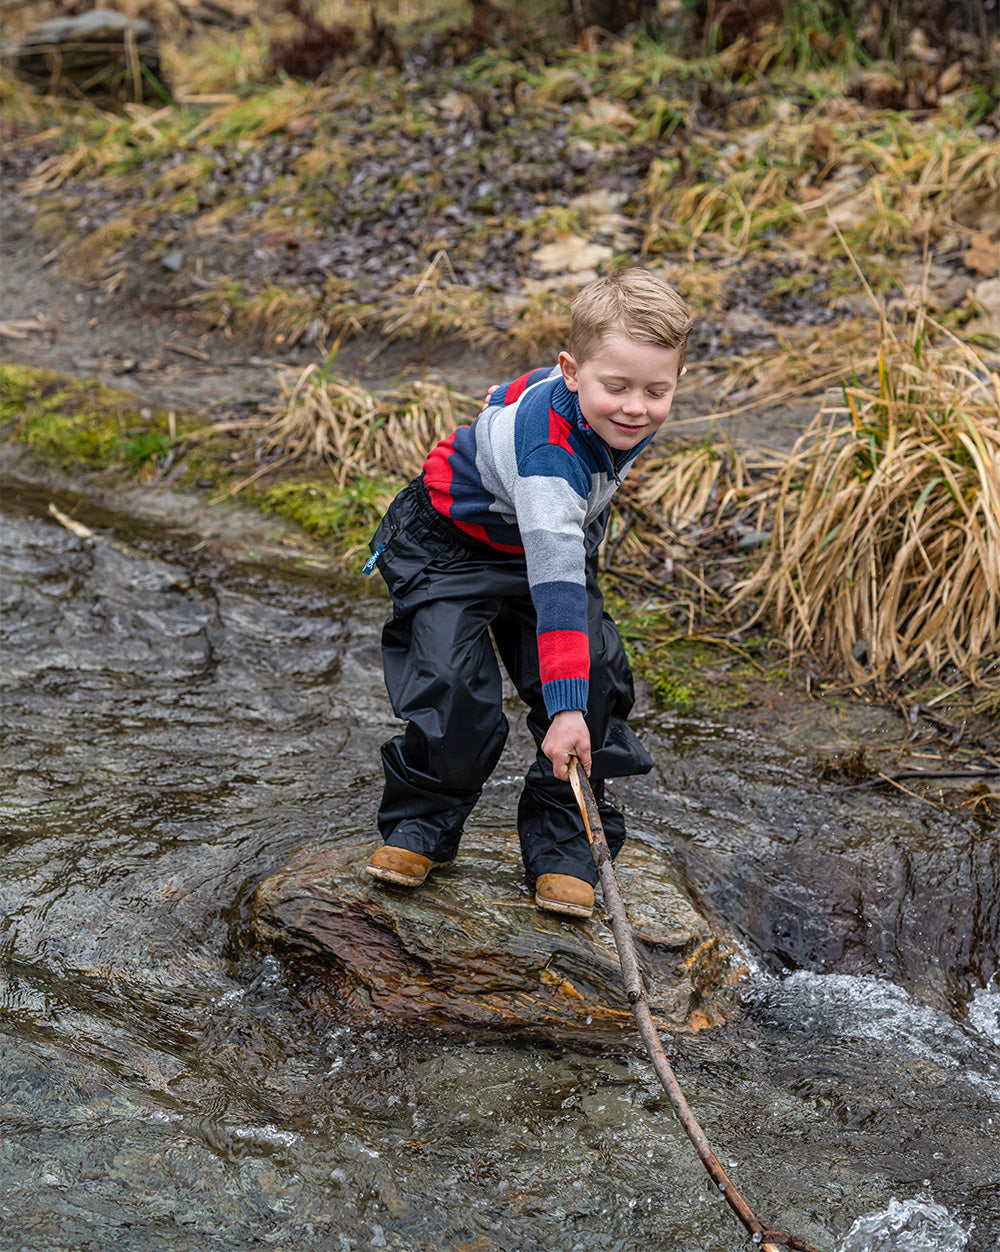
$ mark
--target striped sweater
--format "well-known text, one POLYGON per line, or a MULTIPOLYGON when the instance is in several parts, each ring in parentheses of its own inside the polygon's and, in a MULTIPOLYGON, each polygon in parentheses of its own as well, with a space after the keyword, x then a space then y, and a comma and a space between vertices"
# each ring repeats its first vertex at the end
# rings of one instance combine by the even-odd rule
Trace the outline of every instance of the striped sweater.
POLYGON ((576 394, 567 388, 558 368, 537 370, 491 391, 486 407, 471 426, 461 427, 431 451, 423 468, 424 480, 435 508, 466 533, 503 553, 524 553, 531 597, 536 612, 540 672, 546 709, 550 716, 562 710, 587 710, 589 653, 585 552, 585 529, 603 512, 634 459, 650 439, 626 452, 613 453, 583 419, 576 394))

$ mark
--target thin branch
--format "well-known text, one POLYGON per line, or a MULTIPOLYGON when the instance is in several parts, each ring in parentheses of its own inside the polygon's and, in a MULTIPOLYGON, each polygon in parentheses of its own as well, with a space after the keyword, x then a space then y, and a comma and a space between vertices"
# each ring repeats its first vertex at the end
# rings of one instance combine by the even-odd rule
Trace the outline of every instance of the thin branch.
POLYGON ((626 993, 636 1020, 640 1036, 659 1079, 679 1120, 718 1189, 749 1233, 754 1243, 766 1252, 778 1252, 781 1247, 797 1252, 818 1252, 810 1244, 762 1224, 732 1182, 712 1148, 688 1103, 666 1058, 647 1002, 636 950, 593 791, 577 760, 574 756, 569 762, 569 778, 582 818, 602 887, 621 966, 626 993))

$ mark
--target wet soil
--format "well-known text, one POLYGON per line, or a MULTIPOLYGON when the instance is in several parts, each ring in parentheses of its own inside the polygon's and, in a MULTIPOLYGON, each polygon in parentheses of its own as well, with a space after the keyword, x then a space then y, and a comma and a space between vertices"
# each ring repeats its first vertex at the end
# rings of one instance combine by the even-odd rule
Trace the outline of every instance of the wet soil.
MULTIPOLYGON (((162 298, 164 275, 158 264, 130 262, 129 296, 107 295, 96 277, 91 284, 65 272, 57 258, 31 236, 36 205, 8 185, 5 194, 5 228, 0 244, 0 357, 13 363, 49 369, 66 376, 92 378, 133 393, 152 407, 211 414, 219 420, 269 401, 278 393, 274 370, 282 365, 300 368, 324 357, 316 347, 297 346, 285 351, 262 337, 238 337, 225 330, 209 330, 183 307, 167 305, 162 298)), ((375 390, 412 378, 433 378, 477 397, 498 381, 545 362, 531 360, 498 362, 493 355, 444 339, 418 343, 386 340, 367 335, 348 340, 338 349, 337 371, 375 390)), ((823 394, 800 396, 786 403, 757 405, 724 419, 708 417, 716 407, 716 383, 722 372, 691 354, 691 372, 678 395, 672 423, 682 435, 725 437, 737 443, 780 449, 789 448, 821 406, 823 394)))

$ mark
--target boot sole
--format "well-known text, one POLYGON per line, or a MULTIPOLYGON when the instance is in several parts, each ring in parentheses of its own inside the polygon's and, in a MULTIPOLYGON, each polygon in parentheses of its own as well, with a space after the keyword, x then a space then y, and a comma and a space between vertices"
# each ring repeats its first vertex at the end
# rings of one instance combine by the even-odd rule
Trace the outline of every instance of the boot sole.
POLYGON ((535 895, 535 904, 540 910, 586 919, 591 918, 595 909, 591 907, 546 899, 535 895))
POLYGON ((399 871, 371 865, 366 867, 366 872, 371 876, 381 881, 404 887, 415 887, 423 884, 430 873, 434 870, 447 867, 454 862, 438 863, 432 862, 424 876, 407 875, 399 871))

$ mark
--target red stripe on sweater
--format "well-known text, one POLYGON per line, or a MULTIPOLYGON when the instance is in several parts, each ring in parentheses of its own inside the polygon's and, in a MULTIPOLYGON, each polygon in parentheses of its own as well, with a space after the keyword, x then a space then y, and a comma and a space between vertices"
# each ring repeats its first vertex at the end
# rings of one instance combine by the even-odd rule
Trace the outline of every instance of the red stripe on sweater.
POLYGON ((458 528, 472 537, 486 544, 497 551, 509 553, 524 553, 523 545, 502 543, 490 538, 486 530, 479 524, 461 521, 449 516, 450 521, 458 528))
POLYGON ((510 553, 523 553, 523 545, 500 543, 490 538, 484 528, 480 524, 460 521, 451 515, 455 503, 451 490, 454 476, 450 460, 457 431, 432 450, 425 463, 423 474, 431 503, 436 510, 465 533, 498 551, 510 553))
POLYGON ((589 676, 590 660, 589 638, 585 632, 566 630, 546 632, 538 635, 538 643, 540 674, 543 683, 562 679, 577 678, 586 680, 589 676))
POLYGON ((527 388, 532 371, 515 380, 507 389, 504 395, 503 403, 507 405, 512 404, 522 395, 527 388))
POLYGON ((573 456, 574 451, 569 441, 569 433, 572 428, 571 423, 554 409, 550 407, 549 414, 549 443, 563 448, 573 456))
POLYGON ((424 480, 432 503, 436 510, 445 516, 449 516, 453 498, 451 492, 453 472, 450 462, 456 432, 437 445, 428 456, 423 469, 424 480))

